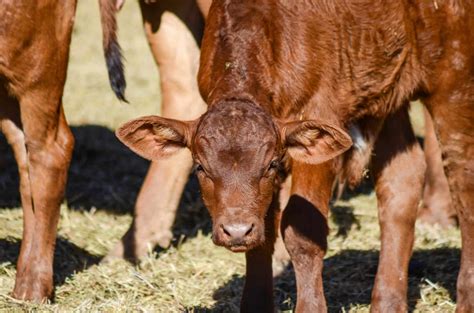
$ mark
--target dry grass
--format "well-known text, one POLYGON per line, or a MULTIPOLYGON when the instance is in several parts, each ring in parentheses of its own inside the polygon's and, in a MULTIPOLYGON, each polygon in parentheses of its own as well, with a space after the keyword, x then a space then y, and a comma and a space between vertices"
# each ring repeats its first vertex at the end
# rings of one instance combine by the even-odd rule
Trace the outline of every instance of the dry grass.
MULTIPOLYGON (((116 141, 110 129, 131 118, 157 111, 159 99, 156 71, 141 29, 137 3, 129 0, 120 16, 120 35, 127 61, 128 95, 131 105, 119 104, 109 89, 100 44, 100 32, 96 2, 80 1, 65 99, 66 113, 77 139, 77 143, 66 196, 69 206, 62 206, 55 262, 56 295, 54 304, 35 305, 14 300, 9 295, 14 283, 15 265, 21 238, 22 214, 19 208, 17 187, 18 179, 11 154, 2 144, 6 157, 3 161, 0 179, 0 284, 0 311, 106 312, 129 311, 185 312, 237 312, 243 281, 244 257, 213 246, 209 234, 209 219, 198 198, 196 182, 192 179, 183 198, 179 216, 174 229, 176 241, 173 247, 166 251, 153 251, 137 267, 121 261, 100 265, 100 260, 128 228, 131 209, 148 164, 125 149, 116 141)), ((329 250, 325 261, 324 284, 330 312, 367 312, 377 263, 379 239, 375 196, 369 187, 362 195, 350 195, 334 205, 332 218, 329 250)), ((409 300, 411 309, 418 312, 454 312, 455 282, 459 265, 459 231, 417 226, 417 236, 414 255, 410 268, 409 300)), ((295 302, 295 283, 291 267, 287 267, 275 280, 275 298, 280 311, 291 311, 295 302)), ((421 110, 414 110, 414 117, 419 119, 421 110)))

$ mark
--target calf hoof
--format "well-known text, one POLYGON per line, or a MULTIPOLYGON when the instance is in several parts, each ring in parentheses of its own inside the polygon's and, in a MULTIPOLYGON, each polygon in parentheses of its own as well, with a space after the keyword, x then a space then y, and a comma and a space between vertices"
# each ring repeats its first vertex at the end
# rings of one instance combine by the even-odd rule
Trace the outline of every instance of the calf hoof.
POLYGON ((470 270, 466 271, 461 271, 458 277, 457 300, 456 313, 470 313, 474 312, 474 273, 470 274, 470 270))
POLYGON ((392 294, 389 292, 382 296, 378 296, 372 297, 370 312, 373 313, 404 313, 408 311, 407 304, 405 298, 398 295, 392 294))
POLYGON ((26 273, 20 276, 17 276, 14 289, 12 293, 12 297, 20 300, 36 302, 37 303, 44 303, 53 296, 53 288, 52 275, 26 273))
POLYGON ((456 308, 456 313, 470 313, 474 312, 474 304, 472 303, 463 303, 458 301, 456 308))

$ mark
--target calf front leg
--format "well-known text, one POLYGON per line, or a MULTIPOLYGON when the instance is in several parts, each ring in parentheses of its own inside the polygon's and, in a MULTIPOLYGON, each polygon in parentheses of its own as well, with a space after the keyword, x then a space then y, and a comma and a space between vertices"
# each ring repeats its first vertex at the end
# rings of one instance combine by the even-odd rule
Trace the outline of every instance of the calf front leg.
POLYGON ((281 230, 284 241, 294 267, 297 286, 297 295, 296 312, 327 312, 326 302, 324 297, 322 277, 323 260, 327 247, 328 224, 327 226, 328 205, 331 194, 331 189, 335 175, 331 164, 311 165, 294 162, 292 170, 292 186, 290 199, 282 215, 281 230))
POLYGON ((261 246, 246 252, 246 278, 241 303, 241 312, 268 312, 270 313, 274 311, 273 294, 272 255, 274 249, 274 245, 278 229, 280 213, 278 202, 278 197, 276 194, 265 218, 265 244, 261 246))
POLYGON ((416 139, 410 124, 407 110, 403 109, 393 115, 388 117, 379 136, 375 146, 375 154, 372 164, 372 169, 375 180, 379 212, 379 220, 381 231, 381 247, 378 270, 372 295, 371 312, 406 312, 407 281, 409 260, 411 256, 414 238, 414 227, 422 190, 425 170, 425 164, 422 151, 416 139))

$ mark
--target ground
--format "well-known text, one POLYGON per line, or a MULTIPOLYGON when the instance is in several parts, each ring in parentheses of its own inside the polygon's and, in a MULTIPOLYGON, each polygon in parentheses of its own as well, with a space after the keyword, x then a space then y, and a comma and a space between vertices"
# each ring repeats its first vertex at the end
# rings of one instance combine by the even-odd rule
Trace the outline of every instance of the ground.
MULTIPOLYGON (((175 239, 172 248, 165 251, 150 251, 150 255, 136 266, 120 260, 107 264, 99 263, 129 226, 134 202, 149 163, 131 153, 114 138, 113 129, 123 122, 140 115, 158 113, 160 101, 157 72, 143 35, 137 3, 129 0, 120 15, 120 38, 126 59, 128 87, 127 94, 130 104, 118 103, 108 86, 106 70, 102 57, 100 28, 97 3, 90 1, 79 1, 67 83, 64 100, 66 113, 76 138, 76 145, 65 202, 61 209, 58 240, 55 257, 55 273, 56 291, 54 303, 35 305, 18 301, 10 297, 14 282, 16 261, 21 240, 22 216, 17 188, 18 177, 11 152, 2 137, 0 144, 2 155, 0 165, 0 311, 53 311, 57 312, 82 311, 231 312, 237 311, 244 280, 244 256, 213 246, 209 235, 210 224, 207 214, 200 201, 195 179, 191 177, 183 199, 174 229, 175 239)), ((377 221, 376 200, 368 182, 360 195, 347 193, 343 200, 334 203, 330 224, 329 250, 325 259, 324 278, 325 292, 330 312, 367 312, 369 307, 370 294, 376 269, 379 245, 379 229, 377 221)), ((459 267, 460 245, 459 231, 455 229, 446 230, 417 225, 414 255, 410 267, 409 299, 410 309, 419 312, 453 312, 455 307, 455 282, 459 267)), ((292 269, 289 265, 275 279, 275 302, 280 311, 291 311, 295 303, 295 283, 292 269)), ((420 107, 415 107, 413 114, 418 133, 422 134, 420 107)))

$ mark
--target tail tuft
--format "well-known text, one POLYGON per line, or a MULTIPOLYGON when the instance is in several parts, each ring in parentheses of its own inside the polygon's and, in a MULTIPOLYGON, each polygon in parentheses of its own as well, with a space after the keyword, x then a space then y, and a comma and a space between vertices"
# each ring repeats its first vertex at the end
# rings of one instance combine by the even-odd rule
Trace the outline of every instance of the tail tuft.
POLYGON ((106 51, 104 51, 108 72, 110 84, 112 89, 116 95, 121 101, 128 102, 125 97, 126 81, 124 73, 123 57, 122 56, 121 49, 118 43, 115 41, 111 43, 106 51))
POLYGON ((120 46, 117 39, 117 30, 116 13, 117 9, 115 4, 115 0, 99 0, 103 38, 103 44, 104 54, 106 61, 110 84, 112 89, 120 101, 128 102, 125 97, 126 82, 124 72, 123 59, 120 46))

